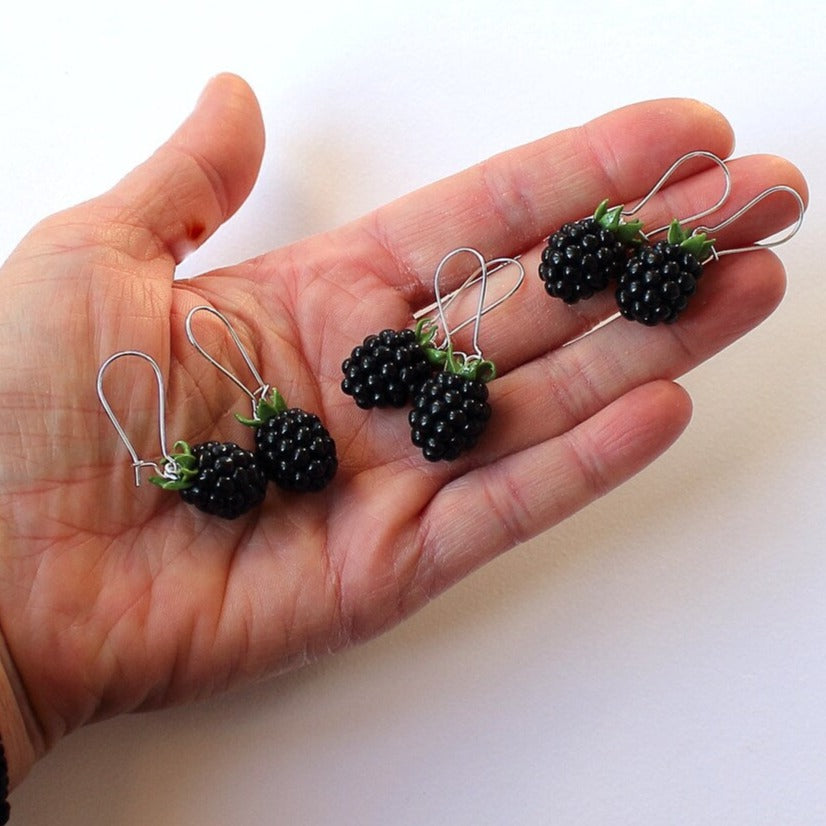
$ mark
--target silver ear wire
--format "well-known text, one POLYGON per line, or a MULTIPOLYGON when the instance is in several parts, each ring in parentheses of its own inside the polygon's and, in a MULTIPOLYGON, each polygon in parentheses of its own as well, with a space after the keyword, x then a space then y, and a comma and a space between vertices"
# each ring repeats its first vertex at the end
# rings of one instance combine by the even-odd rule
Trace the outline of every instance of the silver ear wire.
MULTIPOLYGON (((478 338, 481 319, 484 312, 484 302, 487 286, 487 280, 488 274, 487 263, 479 251, 468 247, 461 247, 450 252, 442 258, 436 269, 434 277, 434 290, 437 311, 444 333, 444 345, 449 351, 452 346, 451 337, 452 333, 448 327, 445 315, 446 305, 441 296, 439 283, 442 270, 449 260, 455 256, 464 253, 468 253, 476 257, 480 263, 480 274, 477 280, 481 282, 477 309, 472 319, 474 325, 472 337, 472 344, 475 354, 481 358, 481 351, 478 344, 478 338)), ((448 304, 453 301, 458 291, 449 299, 448 304)))
POLYGON ((713 227, 699 226, 692 231, 692 235, 703 233, 707 235, 715 234, 732 224, 766 198, 778 192, 783 192, 792 196, 798 205, 798 216, 789 231, 779 238, 774 240, 757 242, 749 246, 719 251, 713 248, 709 260, 716 259, 724 256, 775 247, 788 241, 800 230, 805 214, 805 204, 801 195, 794 188, 784 185, 775 185, 763 191, 725 220, 713 227))
POLYGON ((251 399, 254 416, 258 400, 266 396, 270 389, 269 385, 264 381, 235 330, 228 320, 221 312, 207 305, 201 305, 194 308, 186 315, 185 328, 187 338, 197 351, 247 395, 251 399), (195 314, 202 311, 208 312, 219 318, 224 324, 258 386, 255 391, 251 391, 242 381, 207 352, 195 337, 192 328, 192 320, 195 314))
MULTIPOLYGON (((478 345, 478 327, 480 319, 512 297, 523 283, 525 276, 525 270, 520 260, 520 256, 497 258, 485 261, 481 253, 473 248, 461 248, 453 251, 444 257, 437 268, 436 282, 444 264, 455 254, 462 252, 472 253, 481 263, 467 279, 460 286, 443 297, 439 295, 436 301, 414 313, 413 317, 417 320, 429 315, 435 310, 439 310, 441 301, 441 310, 438 314, 445 336, 446 341, 439 348, 445 348, 454 335, 471 324, 475 324, 477 331, 476 339, 478 345), (483 282, 483 288, 486 292, 488 277, 511 265, 516 265, 518 273, 516 282, 505 293, 490 304, 482 306, 481 312, 475 313, 451 329, 446 328, 445 319, 448 308, 462 292, 483 282)), ((479 298, 484 302, 484 292, 479 298)))
MULTIPOLYGON (((508 291, 491 303, 483 307, 479 318, 483 317, 512 297, 523 283, 525 275, 525 270, 518 257, 511 258, 503 257, 488 261, 485 270, 485 278, 512 264, 516 265, 519 274, 515 283, 508 291)), ((475 314, 459 324, 450 331, 451 337, 477 320, 475 314)), ((461 289, 472 287, 482 279, 483 275, 476 275, 473 279, 466 283, 461 289)), ((458 294, 458 290, 452 295, 458 294)))
POLYGON ((155 360, 143 352, 131 350, 117 352, 105 360, 99 369, 97 377, 97 393, 104 410, 130 454, 135 475, 135 483, 136 487, 140 486, 140 472, 142 468, 147 467, 154 469, 159 476, 173 477, 176 464, 175 460, 171 458, 167 447, 165 421, 165 391, 163 377, 159 366, 155 360), (127 356, 132 356, 142 358, 150 364, 155 374, 158 390, 159 407, 158 428, 159 441, 162 454, 165 460, 163 467, 156 462, 140 459, 132 443, 110 405, 103 390, 103 380, 106 369, 116 360, 127 356))
MULTIPOLYGON (((715 204, 693 215, 679 219, 682 224, 690 223, 714 212, 724 204, 730 195, 732 185, 730 172, 725 162, 714 153, 703 150, 697 150, 685 154, 676 160, 666 171, 643 198, 633 208, 622 210, 621 215, 625 218, 631 217, 642 209, 664 186, 678 168, 685 163, 696 158, 704 158, 712 161, 722 170, 724 177, 724 192, 715 204)), ((669 224, 643 233, 648 238, 668 229, 669 224)))

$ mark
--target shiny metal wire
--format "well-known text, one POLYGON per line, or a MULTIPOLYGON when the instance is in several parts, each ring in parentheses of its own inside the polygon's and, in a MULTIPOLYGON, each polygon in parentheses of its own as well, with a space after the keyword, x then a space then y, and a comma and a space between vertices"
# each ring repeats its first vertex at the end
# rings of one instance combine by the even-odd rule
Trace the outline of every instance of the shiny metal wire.
MULTIPOLYGON (((695 150, 680 157, 671 165, 643 198, 634 207, 622 210, 621 215, 627 218, 634 215, 646 206, 653 197, 662 189, 678 168, 687 162, 696 158, 704 158, 712 161, 722 170, 724 178, 724 190, 720 198, 711 206, 693 215, 680 219, 680 224, 685 224, 695 221, 712 213, 718 209, 726 202, 730 195, 732 186, 731 175, 726 163, 714 153, 704 150, 695 150)), ((643 233, 646 239, 668 229, 668 224, 643 233)))
POLYGON ((254 414, 258 400, 266 396, 269 391, 270 387, 261 376, 234 328, 226 317, 220 312, 212 307, 205 305, 200 305, 190 310, 185 319, 185 329, 187 338, 200 354, 245 393, 251 400, 254 414), (208 312, 220 319, 228 331, 258 387, 255 391, 251 391, 238 377, 213 357, 197 340, 192 329, 192 318, 199 312, 208 312))
MULTIPOLYGON (((481 321, 484 310, 484 301, 486 293, 488 273, 487 264, 483 256, 478 250, 468 247, 461 247, 451 251, 443 257, 436 269, 434 277, 434 291, 438 316, 444 332, 444 347, 452 349, 451 333, 445 316, 446 306, 441 294, 440 277, 443 269, 452 258, 458 255, 466 253, 473 255, 479 260, 480 272, 478 280, 480 284, 479 295, 476 312, 472 318, 473 323, 472 346, 475 354, 481 358, 481 352, 478 342, 478 338, 481 321)), ((447 303, 452 302, 455 298, 455 293, 447 303)))
POLYGON ((167 478, 175 478, 177 463, 170 457, 167 445, 165 421, 165 391, 163 377, 160 367, 154 359, 145 353, 134 350, 126 350, 114 354, 105 360, 99 369, 96 384, 98 397, 107 415, 130 454, 135 475, 135 486, 140 487, 140 470, 145 467, 150 467, 160 476, 167 478), (127 434, 106 398, 103 388, 104 373, 114 361, 128 356, 141 358, 150 364, 154 372, 158 389, 158 433, 161 452, 165 461, 162 466, 153 461, 141 459, 127 434))
POLYGON ((777 239, 757 242, 747 246, 719 251, 714 248, 708 260, 717 259, 725 256, 763 249, 773 248, 788 241, 797 234, 802 224, 805 214, 806 207, 802 197, 794 188, 784 185, 777 185, 768 188, 756 196, 729 217, 713 227, 701 226, 694 228, 692 235, 703 233, 707 235, 713 235, 734 223, 758 204, 775 193, 781 192, 792 196, 798 207, 798 217, 792 225, 790 230, 777 239))
POLYGON ((471 324, 475 324, 477 328, 481 318, 507 301, 521 286, 525 277, 525 270, 520 260, 520 256, 495 258, 486 261, 480 252, 472 248, 460 248, 450 252, 438 265, 434 282, 438 281, 442 268, 453 255, 462 252, 468 252, 474 255, 481 263, 459 287, 444 296, 439 295, 436 301, 415 312, 413 317, 417 320, 430 315, 435 309, 445 336, 445 341, 439 346, 444 350, 454 335, 471 324), (481 314, 475 313, 451 329, 446 328, 446 316, 448 308, 462 292, 475 286, 482 281, 485 292, 479 296, 482 303, 481 314), (483 305, 489 276, 511 265, 515 265, 518 272, 516 282, 504 294, 488 305, 483 305), (438 311, 441 299, 441 312, 438 311))

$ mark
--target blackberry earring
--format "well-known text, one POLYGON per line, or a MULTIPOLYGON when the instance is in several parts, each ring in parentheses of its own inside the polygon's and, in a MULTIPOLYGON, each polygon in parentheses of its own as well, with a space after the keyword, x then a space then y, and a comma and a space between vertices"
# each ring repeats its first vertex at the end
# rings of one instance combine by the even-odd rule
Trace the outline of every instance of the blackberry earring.
POLYGON ((364 409, 393 407, 400 408, 407 404, 411 396, 432 373, 433 369, 429 355, 436 330, 427 319, 422 319, 414 329, 386 329, 377 334, 368 335, 362 343, 353 349, 349 356, 342 364, 343 379, 340 386, 345 394, 352 396, 357 406, 364 409))
MULTIPOLYGON (((486 427, 491 414, 487 383, 497 375, 495 365, 484 357, 478 343, 480 324, 483 315, 510 295, 513 291, 489 307, 485 307, 488 272, 488 263, 478 251, 471 248, 459 248, 447 254, 438 265, 434 279, 434 289, 439 320, 445 332, 445 339, 441 353, 442 370, 427 379, 413 395, 413 407, 408 416, 413 444, 420 448, 428 461, 453 460, 475 445, 486 427), (450 259, 462 253, 473 254, 480 262, 480 288, 477 310, 471 321, 473 328, 471 345, 474 352, 469 355, 454 350, 451 336, 461 328, 450 331, 445 318, 446 304, 441 297, 439 283, 441 272, 450 259)), ((521 264, 511 259, 522 270, 521 264)))
POLYGON ((480 311, 484 315, 502 304, 521 286, 525 274, 524 269, 517 259, 499 258, 485 262, 480 253, 472 250, 483 264, 466 279, 464 283, 445 298, 414 314, 415 328, 402 330, 386 329, 377 334, 368 335, 361 344, 354 348, 342 364, 343 379, 340 387, 345 394, 352 396, 357 406, 363 409, 394 407, 403 408, 422 386, 444 363, 446 356, 443 343, 439 345, 436 340, 441 322, 447 339, 474 322, 475 316, 468 318, 451 330, 447 330, 445 313, 454 300, 463 292, 484 280, 485 287, 488 276, 511 264, 516 264, 518 268, 517 281, 507 292, 480 311), (441 312, 435 320, 429 313, 441 306, 441 312))
POLYGON ((211 441, 190 447, 186 441, 175 441, 172 453, 167 448, 165 421, 165 391, 163 377, 157 362, 145 353, 138 351, 122 351, 110 356, 99 368, 97 379, 98 397, 105 411, 132 458, 136 487, 141 485, 141 469, 149 467, 156 472, 149 481, 165 490, 178 491, 183 500, 207 513, 230 519, 236 518, 260 504, 264 499, 267 481, 263 471, 253 454, 234 443, 211 441), (103 380, 106 369, 116 360, 127 356, 140 358, 150 363, 156 378, 159 402, 158 419, 158 435, 162 457, 157 461, 141 459, 111 407, 103 391, 103 380))
POLYGON ((236 413, 236 418, 242 423, 255 429, 256 456, 267 477, 282 489, 300 492, 318 491, 326 487, 335 475, 338 465, 335 443, 318 416, 299 408, 289 408, 281 393, 263 380, 234 328, 223 314, 209 306, 197 306, 188 313, 185 323, 186 334, 189 341, 205 358, 249 397, 252 404, 252 418, 246 418, 236 413), (221 320, 226 327, 258 387, 254 392, 205 350, 196 339, 192 330, 192 320, 197 312, 209 312, 221 320))
POLYGON ((661 323, 673 323, 686 307, 707 264, 724 256, 773 247, 786 242, 796 234, 802 223, 805 211, 803 199, 797 191, 790 187, 779 185, 768 189, 758 195, 727 219, 713 227, 698 226, 688 233, 679 221, 674 220, 669 227, 666 238, 638 251, 629 261, 618 281, 616 298, 622 317, 651 326, 661 323), (777 192, 785 192, 794 198, 798 207, 798 216, 790 231, 780 238, 770 242, 759 242, 749 246, 719 251, 714 246, 715 240, 707 237, 729 226, 766 198, 777 192))
POLYGON ((643 198, 630 210, 621 205, 609 208, 607 199, 600 203, 592 217, 567 223, 550 236, 542 253, 539 274, 549 295, 570 304, 586 299, 603 290, 620 277, 631 254, 647 241, 648 237, 664 229, 654 230, 647 234, 642 231, 644 225, 638 220, 627 220, 639 212, 663 187, 680 166, 690 160, 701 157, 711 160, 721 168, 725 177, 725 188, 722 196, 715 205, 683 221, 688 222, 704 217, 720 207, 729 196, 731 185, 730 174, 724 162, 711 152, 699 150, 687 153, 672 164, 643 198))

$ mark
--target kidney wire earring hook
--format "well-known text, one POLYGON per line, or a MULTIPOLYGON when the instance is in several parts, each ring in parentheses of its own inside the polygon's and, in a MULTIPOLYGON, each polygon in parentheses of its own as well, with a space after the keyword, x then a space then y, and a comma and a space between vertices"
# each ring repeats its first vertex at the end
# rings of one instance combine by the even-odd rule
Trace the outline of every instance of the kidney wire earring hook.
POLYGON ((234 328, 223 314, 211 307, 204 305, 193 308, 185 318, 185 330, 187 338, 199 353, 225 376, 229 379, 252 401, 252 415, 255 416, 259 402, 265 399, 271 388, 261 376, 234 328), (197 313, 202 311, 211 313, 222 321, 238 350, 258 387, 255 391, 251 391, 239 378, 216 359, 200 344, 194 334, 192 327, 192 320, 197 313))
POLYGON ((626 318, 651 326, 660 323, 673 323, 687 305, 707 264, 724 256, 774 247, 791 239, 799 230, 805 214, 805 205, 799 193, 791 187, 779 185, 769 188, 755 197, 731 216, 713 227, 697 227, 689 233, 676 220, 672 222, 666 238, 641 251, 630 260, 626 270, 619 281, 616 295, 621 314, 626 318), (755 243, 748 246, 719 251, 714 246, 716 240, 707 238, 710 233, 716 233, 729 226, 769 196, 781 192, 792 196, 798 207, 798 216, 791 229, 779 239, 755 243))
MULTIPOLYGON (((704 158, 712 161, 721 169, 724 179, 724 188, 721 196, 713 205, 693 215, 680 219, 681 224, 685 224, 695 221, 712 213, 721 207, 730 196, 732 185, 730 172, 725 162, 714 153, 703 150, 697 150, 685 154, 675 161, 648 192, 633 208, 623 210, 621 214, 623 218, 631 217, 640 211, 658 194, 680 166, 687 162, 696 158, 704 158)), ((642 234, 648 239, 667 229, 668 224, 642 234)))
POLYGON ((437 267, 434 279, 438 315, 445 332, 445 353, 442 370, 431 377, 417 390, 412 399, 413 405, 408 417, 413 444, 421 449, 427 461, 453 460, 476 444, 486 427, 491 415, 487 382, 495 377, 497 371, 493 362, 486 360, 479 345, 479 330, 484 313, 488 274, 487 263, 479 252, 471 248, 460 248, 447 254, 437 267), (474 318, 471 345, 473 352, 469 355, 454 350, 450 331, 445 318, 445 309, 439 283, 442 270, 451 258, 462 253, 468 253, 478 258, 481 266, 479 297, 474 318))
MULTIPOLYGON (((446 301, 442 298, 440 290, 440 277, 443 269, 450 260, 455 256, 467 253, 477 257, 480 263, 479 275, 478 279, 480 286, 476 312, 468 321, 459 326, 456 330, 460 329, 468 322, 473 324, 473 328, 471 345, 476 359, 482 359, 482 353, 478 343, 478 339, 482 316, 486 313, 484 303, 487 289, 488 277, 488 265, 481 253, 473 248, 464 247, 456 249, 445 255, 437 267, 434 279, 434 290, 438 317, 444 332, 444 340, 441 348, 446 350, 448 354, 453 354, 452 335, 456 332, 449 329, 446 317, 446 309, 456 298, 458 291, 446 301)), ((463 354, 465 362, 469 357, 463 354)))
POLYGON ((698 226, 692 231, 692 235, 717 233, 735 222, 761 202, 775 193, 786 193, 794 199, 798 208, 798 217, 787 232, 777 239, 760 241, 748 246, 718 251, 713 246, 709 251, 710 255, 705 264, 712 258, 716 260, 724 256, 772 248, 785 243, 795 236, 801 227, 805 216, 806 207, 802 197, 794 188, 784 185, 776 185, 765 190, 756 196, 731 216, 713 227, 698 226))
MULTIPOLYGON (((402 408, 409 402, 421 386, 437 369, 441 368, 446 358, 445 344, 437 342, 440 325, 447 339, 476 321, 476 313, 450 330, 446 325, 447 310, 462 292, 484 282, 486 288, 488 276, 512 264, 517 266, 517 282, 501 296, 482 309, 482 315, 486 315, 513 295, 523 282, 525 273, 524 268, 517 258, 498 258, 486 262, 481 254, 474 250, 472 254, 480 261, 480 265, 458 288, 441 298, 441 311, 434 318, 433 313, 439 309, 439 303, 435 302, 413 314, 415 329, 388 329, 366 336, 362 343, 354 348, 342 364, 342 391, 353 398, 358 407, 365 409, 390 407, 402 408)), ((439 272, 452 253, 439 265, 439 272)))
POLYGON ((139 487, 141 483, 140 470, 145 467, 152 468, 158 476, 174 482, 184 471, 170 455, 167 447, 165 421, 165 395, 163 378, 160 368, 152 358, 140 351, 123 351, 114 354, 104 361, 99 369, 97 377, 97 393, 102 406, 115 429, 130 454, 135 475, 135 486, 139 487), (158 388, 159 409, 158 414, 158 434, 162 457, 161 465, 154 461, 141 459, 107 399, 103 389, 103 381, 105 372, 114 361, 127 356, 139 357, 147 361, 154 371, 158 388))
POLYGON ((622 204, 609 208, 607 199, 600 203, 593 216, 565 224, 549 237, 542 254, 538 272, 548 294, 570 304, 589 298, 607 288, 620 277, 630 256, 653 235, 667 228, 663 227, 644 233, 640 220, 626 220, 641 211, 664 186, 682 164, 699 157, 710 159, 720 167, 724 175, 724 191, 719 200, 712 206, 689 218, 693 220, 711 213, 722 205, 729 196, 731 187, 730 173, 725 163, 711 152, 698 150, 683 155, 670 166, 649 191, 633 208, 626 209, 622 204))
POLYGON ((266 479, 253 454, 232 443, 207 442, 190 447, 186 441, 176 441, 172 452, 168 451, 165 422, 165 391, 162 373, 156 361, 142 351, 128 350, 113 354, 100 366, 97 377, 97 393, 103 408, 131 456, 136 486, 140 486, 140 472, 146 466, 156 471, 149 481, 165 490, 178 491, 183 500, 208 513, 230 519, 236 518, 259 504, 263 500, 266 489, 266 479), (103 389, 104 374, 113 362, 124 357, 137 357, 149 363, 155 375, 158 393, 158 436, 162 456, 159 461, 141 459, 108 401, 103 389))
MULTIPOLYGON (((452 251, 449 255, 465 251, 474 254, 482 263, 461 286, 414 314, 415 320, 429 315, 436 309, 445 334, 445 338, 449 338, 473 323, 477 328, 480 319, 501 305, 515 294, 524 281, 525 270, 518 256, 497 258, 486 261, 477 250, 470 248, 462 248, 452 251), (481 312, 475 313, 451 329, 448 329, 446 319, 447 311, 459 295, 480 283, 486 291, 489 277, 511 265, 516 265, 518 275, 515 283, 504 293, 489 304, 484 304, 484 294, 482 295, 481 312)), ((443 342, 438 348, 444 349, 447 343, 443 342)), ((431 318, 432 323, 437 323, 431 318)), ((445 263, 444 259, 440 267, 445 263)))
POLYGON ((203 305, 191 309, 184 322, 188 340, 205 358, 249 397, 253 407, 252 419, 235 414, 240 422, 253 428, 255 432, 256 456, 268 478, 282 489, 301 492, 318 491, 326 487, 335 475, 338 465, 335 443, 318 416, 299 408, 290 408, 280 392, 264 381, 231 323, 222 313, 212 307, 203 305), (258 387, 253 392, 241 380, 209 354, 197 340, 192 329, 193 317, 200 312, 207 312, 217 317, 227 329, 258 387))

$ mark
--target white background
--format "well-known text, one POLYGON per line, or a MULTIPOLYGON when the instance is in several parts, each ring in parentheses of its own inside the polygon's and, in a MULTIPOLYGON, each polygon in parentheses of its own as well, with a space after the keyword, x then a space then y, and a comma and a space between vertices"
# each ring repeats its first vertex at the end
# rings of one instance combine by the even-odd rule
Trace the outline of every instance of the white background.
POLYGON ((42 761, 12 798, 15 826, 189 826, 283 824, 826 824, 826 362, 823 345, 826 109, 825 11, 821 2, 461 2, 199 2, 6 3, 0 23, 0 259, 41 216, 102 191, 153 150, 189 110, 209 75, 233 69, 253 84, 264 110, 269 145, 259 183, 240 213, 182 268, 187 274, 234 261, 344 221, 501 150, 639 99, 677 95, 699 97, 723 110, 738 131, 738 151, 785 154, 806 172, 813 199, 803 231, 780 251, 791 277, 786 300, 766 325, 684 379, 695 401, 694 421, 680 443, 641 476, 564 524, 498 560, 382 639, 294 674, 195 706, 107 722, 76 733, 42 761))

